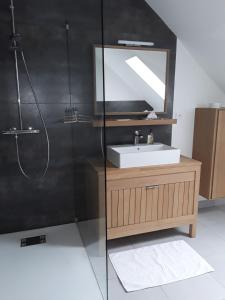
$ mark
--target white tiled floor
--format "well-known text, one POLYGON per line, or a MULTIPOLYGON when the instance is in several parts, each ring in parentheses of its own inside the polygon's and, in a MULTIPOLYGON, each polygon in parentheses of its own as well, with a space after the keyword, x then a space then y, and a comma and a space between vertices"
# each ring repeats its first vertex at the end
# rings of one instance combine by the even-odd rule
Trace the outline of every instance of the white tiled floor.
MULTIPOLYGON (((85 250, 81 241, 77 227, 73 224, 72 224, 25 232, 15 233, 0 236, 0 299, 7 300, 103 300, 93 273, 85 250), (21 238, 41 234, 47 234, 47 244, 21 248, 19 242, 21 238)), ((215 272, 194 278, 158 287, 130 293, 124 291, 110 262, 109 263, 109 300, 215 300, 225 300, 225 206, 201 209, 199 215, 197 239, 190 239, 187 235, 187 228, 173 229, 116 240, 109 242, 109 252, 113 252, 153 244, 180 239, 184 239, 215 268, 215 272)))
POLYGON ((164 300, 225 300, 225 206, 220 207, 206 208, 199 210, 197 238, 192 239, 187 236, 188 229, 187 227, 162 231, 111 241, 109 243, 109 252, 114 252, 133 248, 175 240, 183 239, 188 243, 215 268, 215 272, 194 278, 158 287, 130 293, 126 293, 121 285, 109 260, 109 300, 164 300))
POLYGON ((58 226, 49 228, 3 235, 0 236, 0 300, 87 300, 91 299, 96 300, 103 300, 85 250, 81 241, 77 227, 74 223, 68 225, 58 226), (20 248, 20 239, 24 237, 35 236, 36 235, 47 234, 47 243, 45 244, 20 248))

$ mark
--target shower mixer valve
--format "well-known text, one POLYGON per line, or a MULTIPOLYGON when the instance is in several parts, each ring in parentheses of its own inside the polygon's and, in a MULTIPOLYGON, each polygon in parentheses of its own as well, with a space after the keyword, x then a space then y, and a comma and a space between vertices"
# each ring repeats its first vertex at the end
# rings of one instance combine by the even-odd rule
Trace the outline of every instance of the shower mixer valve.
POLYGON ((14 135, 29 134, 39 134, 40 132, 40 130, 38 129, 34 129, 34 128, 30 126, 26 129, 18 129, 15 127, 13 127, 8 130, 2 132, 2 134, 7 135, 14 135))

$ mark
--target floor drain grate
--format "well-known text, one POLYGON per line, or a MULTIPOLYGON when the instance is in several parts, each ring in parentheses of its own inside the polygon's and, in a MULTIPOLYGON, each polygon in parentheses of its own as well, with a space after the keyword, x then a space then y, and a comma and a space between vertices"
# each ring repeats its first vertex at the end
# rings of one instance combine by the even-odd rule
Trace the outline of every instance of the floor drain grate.
POLYGON ((41 236, 30 237, 21 239, 21 247, 25 247, 35 245, 46 243, 46 235, 39 235, 41 236))

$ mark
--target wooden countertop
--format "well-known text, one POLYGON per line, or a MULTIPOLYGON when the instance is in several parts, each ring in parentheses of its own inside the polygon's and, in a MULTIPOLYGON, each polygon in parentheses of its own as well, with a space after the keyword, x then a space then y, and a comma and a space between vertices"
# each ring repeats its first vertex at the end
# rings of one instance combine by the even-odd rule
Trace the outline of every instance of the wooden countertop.
MULTIPOLYGON (((180 163, 166 165, 148 166, 144 167, 126 168, 118 168, 113 165, 108 161, 107 162, 106 168, 107 180, 116 180, 124 178, 129 178, 145 176, 154 175, 160 174, 162 170, 166 171, 169 173, 173 173, 180 172, 180 169, 185 168, 189 168, 192 172, 196 167, 200 168, 201 166, 201 162, 184 156, 181 156, 181 158, 180 163)), ((94 169, 99 175, 104 174, 104 170, 103 161, 95 160, 88 161, 94 169)))

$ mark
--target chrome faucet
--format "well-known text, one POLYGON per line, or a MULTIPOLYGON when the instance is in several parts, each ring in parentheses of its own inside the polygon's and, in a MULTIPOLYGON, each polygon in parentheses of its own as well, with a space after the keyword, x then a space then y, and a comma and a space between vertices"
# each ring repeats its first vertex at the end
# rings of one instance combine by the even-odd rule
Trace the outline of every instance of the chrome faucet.
POLYGON ((141 135, 140 131, 136 130, 138 131, 135 131, 134 136, 134 145, 136 145, 140 144, 140 140, 143 139, 143 135, 141 135))

